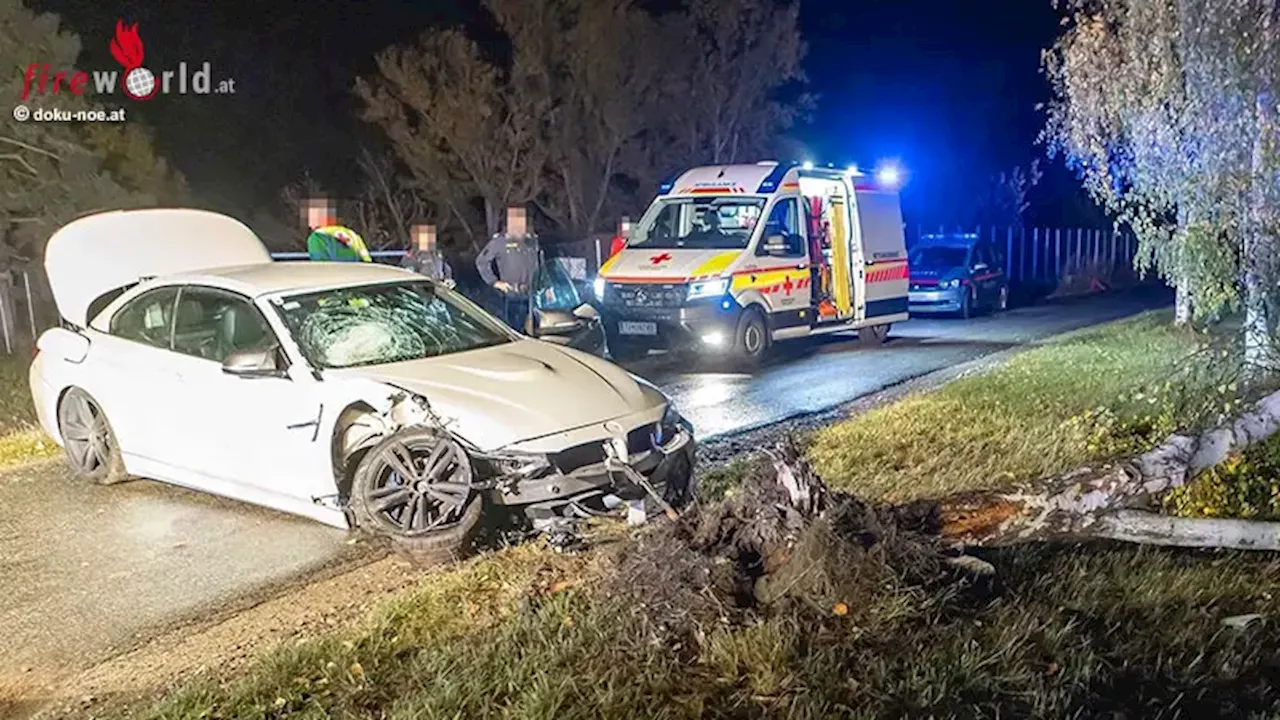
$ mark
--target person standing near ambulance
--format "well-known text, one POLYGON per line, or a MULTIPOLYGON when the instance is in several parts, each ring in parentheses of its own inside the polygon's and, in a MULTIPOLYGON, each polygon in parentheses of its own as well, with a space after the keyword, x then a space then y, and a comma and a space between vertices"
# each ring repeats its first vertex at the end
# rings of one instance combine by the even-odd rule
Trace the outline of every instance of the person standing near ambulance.
POLYGON ((335 209, 331 201, 323 196, 307 199, 304 206, 304 220, 311 231, 307 240, 308 255, 312 261, 319 261, 371 262, 372 259, 361 236, 350 228, 337 224, 335 209))
POLYGON ((514 206, 507 209, 505 232, 494 235, 476 257, 476 267, 484 282, 499 292, 503 299, 504 310, 503 315, 507 323, 517 329, 527 333, 532 331, 529 317, 532 286, 539 263, 539 251, 537 239, 528 229, 526 209, 514 206))
POLYGON ((629 216, 623 216, 620 220, 616 234, 612 240, 608 257, 612 257, 622 251, 630 237, 632 228, 632 224, 629 216))

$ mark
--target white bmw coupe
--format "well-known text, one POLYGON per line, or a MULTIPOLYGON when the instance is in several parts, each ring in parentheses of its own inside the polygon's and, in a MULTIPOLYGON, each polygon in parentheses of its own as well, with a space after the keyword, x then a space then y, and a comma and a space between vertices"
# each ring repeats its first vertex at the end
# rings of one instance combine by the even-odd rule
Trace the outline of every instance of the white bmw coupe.
POLYGON ((543 514, 650 499, 662 507, 682 501, 692 491, 693 429, 655 387, 604 360, 569 348, 521 335, 462 296, 400 268, 358 263, 275 262, 250 228, 226 216, 188 208, 105 212, 75 220, 51 236, 44 263, 63 325, 43 333, 29 375, 40 424, 63 448, 77 477, 106 485, 131 476, 150 478, 393 538, 424 550, 452 550, 463 542, 486 503, 542 509, 543 514))

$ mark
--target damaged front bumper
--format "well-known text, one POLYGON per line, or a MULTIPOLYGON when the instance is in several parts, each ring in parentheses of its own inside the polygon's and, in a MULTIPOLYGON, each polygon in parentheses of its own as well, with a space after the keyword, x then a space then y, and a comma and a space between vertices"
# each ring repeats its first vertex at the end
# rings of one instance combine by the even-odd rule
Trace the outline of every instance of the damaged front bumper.
MULTIPOLYGON (((551 454, 539 470, 496 478, 488 491, 488 500, 494 504, 508 506, 530 506, 562 504, 593 495, 613 495, 623 500, 643 500, 648 494, 647 490, 631 481, 625 473, 612 468, 606 445, 612 440, 604 439, 591 444, 598 445, 600 460, 580 465, 567 472, 563 471, 562 453, 551 454)), ((677 491, 683 493, 692 481, 693 462, 696 445, 691 429, 686 424, 680 426, 673 436, 663 444, 638 452, 628 452, 625 463, 651 484, 658 492, 677 491)), ((584 455, 592 451, 582 446, 570 450, 576 454, 584 455)))

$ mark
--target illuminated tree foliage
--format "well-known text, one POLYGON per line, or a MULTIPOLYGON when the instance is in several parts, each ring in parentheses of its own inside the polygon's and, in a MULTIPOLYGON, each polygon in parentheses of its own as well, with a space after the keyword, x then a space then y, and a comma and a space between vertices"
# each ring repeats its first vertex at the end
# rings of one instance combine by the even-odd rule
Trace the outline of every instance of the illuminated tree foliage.
POLYGON ((498 229, 504 205, 531 202, 568 234, 579 236, 611 226, 621 207, 645 193, 672 169, 707 162, 758 160, 807 105, 808 97, 798 93, 785 102, 779 93, 804 80, 799 67, 803 52, 795 4, 773 0, 691 0, 686 8, 656 17, 627 0, 484 0, 510 46, 506 52, 491 52, 457 29, 430 30, 414 45, 388 48, 377 57, 378 74, 357 81, 356 91, 365 103, 365 118, 383 128, 398 156, 432 198, 440 198, 465 226, 471 204, 483 207, 482 225, 490 234, 498 229))
POLYGON ((1268 310, 1278 279, 1275 254, 1277 157, 1274 89, 1280 29, 1275 0, 1057 0, 1067 29, 1043 60, 1055 94, 1044 136, 1053 152, 1062 152, 1081 175, 1090 194, 1132 227, 1139 240, 1138 269, 1155 269, 1179 289, 1179 319, 1212 318, 1243 303, 1247 312, 1246 348, 1256 355, 1267 350, 1268 310))
MULTIPOLYGON (((43 242, 55 228, 80 214, 94 210, 146 205, 182 197, 184 184, 154 153, 149 133, 137 123, 18 122, 7 117, 0 130, 0 267, 18 258, 37 259, 43 242)), ((25 69, 32 63, 48 64, 51 72, 71 71, 81 47, 76 35, 61 31, 56 16, 33 14, 18 0, 0 0, 0 66, 8 69, 0 81, 0 96, 15 101, 22 96, 25 69)), ((72 94, 64 90, 56 95, 33 94, 23 102, 33 110, 44 107, 70 111, 95 107, 85 96, 72 94)))

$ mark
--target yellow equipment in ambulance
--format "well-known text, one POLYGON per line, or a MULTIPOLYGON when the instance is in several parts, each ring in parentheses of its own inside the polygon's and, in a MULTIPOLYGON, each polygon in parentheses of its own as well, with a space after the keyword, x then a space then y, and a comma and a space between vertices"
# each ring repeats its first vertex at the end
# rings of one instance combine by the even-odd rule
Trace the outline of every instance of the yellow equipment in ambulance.
POLYGON ((891 324, 908 319, 908 265, 898 189, 857 172, 766 162, 755 164, 696 167, 664 182, 624 248, 602 265, 594 286, 611 352, 616 359, 634 358, 655 347, 693 348, 730 354, 743 361, 758 362, 773 342, 857 329, 861 341, 877 345, 886 339, 891 324))

